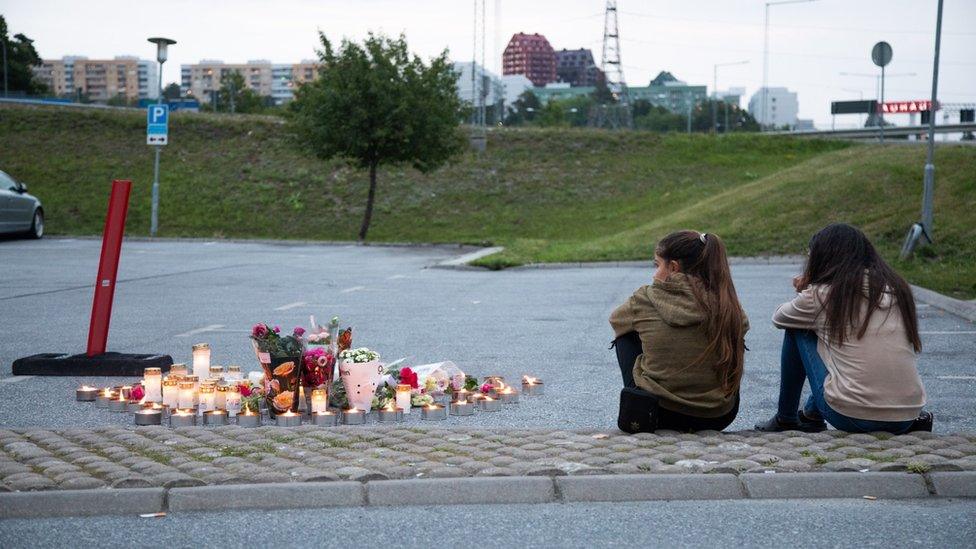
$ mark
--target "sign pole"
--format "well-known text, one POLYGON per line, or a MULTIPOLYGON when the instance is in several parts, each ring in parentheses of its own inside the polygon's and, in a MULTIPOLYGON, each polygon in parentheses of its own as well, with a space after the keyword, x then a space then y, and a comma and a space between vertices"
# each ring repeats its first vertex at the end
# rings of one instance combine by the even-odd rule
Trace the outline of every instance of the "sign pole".
POLYGON ((151 212, 151 219, 150 236, 155 238, 158 228, 158 214, 159 192, 159 171, 161 147, 156 145, 155 149, 154 172, 154 177, 152 187, 151 212))
POLYGON ((931 99, 929 107, 929 126, 926 163, 924 169, 922 223, 926 238, 931 242, 933 231, 934 172, 935 122, 935 114, 938 109, 937 96, 941 35, 943 0, 939 0, 938 5, 932 85, 931 99))
POLYGON ((884 127, 884 117, 885 87, 885 68, 883 64, 881 67, 881 107, 879 115, 880 117, 880 143, 884 144, 885 140, 884 127))

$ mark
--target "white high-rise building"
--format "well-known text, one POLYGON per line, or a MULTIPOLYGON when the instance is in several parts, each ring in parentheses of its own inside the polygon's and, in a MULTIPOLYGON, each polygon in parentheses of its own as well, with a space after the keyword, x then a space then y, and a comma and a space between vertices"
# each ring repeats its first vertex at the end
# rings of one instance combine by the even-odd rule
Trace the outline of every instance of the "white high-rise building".
POLYGON ((792 129, 796 127, 798 115, 798 105, 797 94, 784 87, 769 87, 766 99, 766 112, 763 112, 763 88, 759 89, 750 99, 748 110, 761 126, 777 128, 788 127, 792 129))
POLYGON ((460 99, 472 105, 479 105, 478 92, 484 96, 484 105, 491 106, 504 99, 504 90, 502 82, 497 75, 486 69, 482 70, 481 64, 469 62, 455 62, 453 66, 455 72, 458 73, 457 92, 460 99), (483 82, 478 82, 478 77, 483 77, 483 82), (472 79, 472 67, 474 67, 474 79, 472 79))

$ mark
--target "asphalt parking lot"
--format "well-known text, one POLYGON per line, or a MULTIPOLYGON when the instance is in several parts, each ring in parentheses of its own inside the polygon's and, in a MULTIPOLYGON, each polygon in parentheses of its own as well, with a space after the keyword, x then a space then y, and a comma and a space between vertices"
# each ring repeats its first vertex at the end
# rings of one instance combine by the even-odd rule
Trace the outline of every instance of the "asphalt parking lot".
MULTIPOLYGON (((497 272, 428 268, 462 252, 455 247, 394 247, 182 241, 129 241, 124 244, 108 350, 171 354, 176 361, 188 362, 192 343, 210 342, 215 364, 241 364, 245 370, 258 370, 247 337, 250 325, 262 321, 283 326, 308 325, 310 313, 323 321, 336 314, 355 329, 354 344, 378 350, 387 361, 407 356, 413 365, 451 359, 470 375, 500 374, 513 381, 528 373, 546 380, 547 394, 493 414, 448 421, 526 427, 605 428, 614 426, 620 380, 609 344, 612 335, 606 320, 611 310, 651 277, 650 266, 520 269, 497 272)), ((0 254, 4 277, 0 293, 0 426, 89 427, 132 420, 73 401, 73 388, 83 383, 104 385, 116 380, 103 378, 11 377, 11 364, 16 358, 42 352, 84 352, 100 241, 83 239, 47 239, 40 241, 1 241, 0 254)), ((919 307, 924 350, 918 362, 939 433, 976 430, 972 404, 976 389, 976 324, 923 304, 919 307)), ((733 268, 736 285, 752 324, 739 417, 730 429, 746 429, 773 413, 778 383, 779 332, 767 321, 777 305, 794 294, 789 281, 799 266, 787 264, 740 264, 733 268)))

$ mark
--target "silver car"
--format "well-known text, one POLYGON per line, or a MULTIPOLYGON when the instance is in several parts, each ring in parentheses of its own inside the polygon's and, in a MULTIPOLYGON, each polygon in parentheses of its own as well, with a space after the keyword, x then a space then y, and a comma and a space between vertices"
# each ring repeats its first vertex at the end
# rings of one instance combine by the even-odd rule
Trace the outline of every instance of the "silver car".
POLYGON ((27 193, 27 187, 4 172, 0 170, 0 233, 6 234, 17 233, 25 233, 33 238, 38 239, 42 237, 44 232, 44 216, 42 204, 38 198, 27 193))

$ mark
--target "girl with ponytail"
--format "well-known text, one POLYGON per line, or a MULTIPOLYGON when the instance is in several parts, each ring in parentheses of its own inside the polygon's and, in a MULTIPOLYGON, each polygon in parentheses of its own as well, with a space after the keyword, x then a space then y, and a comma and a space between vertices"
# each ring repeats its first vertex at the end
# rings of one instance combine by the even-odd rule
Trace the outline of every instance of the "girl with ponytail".
MULTIPOLYGON (((738 409, 748 321, 736 294, 723 242, 716 234, 686 230, 672 233, 658 242, 655 251, 656 270, 652 284, 643 286, 611 314, 610 323, 614 330, 617 357, 623 377, 625 391, 641 393, 646 401, 653 401, 652 428, 686 431, 724 429, 735 419, 738 409)), ((622 417, 626 395, 622 394, 622 417)))

